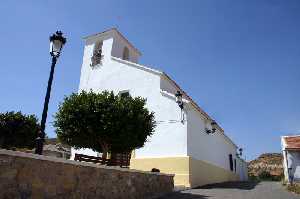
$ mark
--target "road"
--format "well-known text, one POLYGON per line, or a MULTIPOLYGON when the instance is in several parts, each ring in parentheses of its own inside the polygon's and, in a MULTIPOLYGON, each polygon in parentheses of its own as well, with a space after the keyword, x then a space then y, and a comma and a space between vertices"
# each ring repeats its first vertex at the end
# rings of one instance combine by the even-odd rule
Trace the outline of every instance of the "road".
POLYGON ((280 182, 265 182, 255 183, 245 182, 243 183, 224 183, 207 186, 202 187, 183 191, 177 192, 172 193, 158 199, 300 199, 300 196, 292 193, 287 192, 282 186, 280 182))

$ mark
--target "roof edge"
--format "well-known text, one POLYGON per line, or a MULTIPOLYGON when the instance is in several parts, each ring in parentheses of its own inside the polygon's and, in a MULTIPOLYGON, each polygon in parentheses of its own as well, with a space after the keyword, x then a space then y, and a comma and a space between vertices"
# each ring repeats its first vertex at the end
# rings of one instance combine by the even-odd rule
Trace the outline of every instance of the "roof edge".
MULTIPOLYGON (((163 73, 162 75, 168 80, 179 90, 187 97, 190 102, 196 109, 196 110, 206 118, 209 120, 213 120, 197 103, 182 89, 181 88, 171 77, 164 72, 163 73)), ((217 127, 225 138, 226 139, 231 143, 237 148, 239 147, 225 134, 224 130, 220 127, 218 123, 217 122, 217 127)))
POLYGON ((111 59, 115 61, 117 61, 121 63, 127 64, 129 65, 145 71, 158 75, 162 75, 163 73, 163 72, 149 67, 142 65, 132 62, 125 60, 122 59, 117 57, 111 56, 111 59))

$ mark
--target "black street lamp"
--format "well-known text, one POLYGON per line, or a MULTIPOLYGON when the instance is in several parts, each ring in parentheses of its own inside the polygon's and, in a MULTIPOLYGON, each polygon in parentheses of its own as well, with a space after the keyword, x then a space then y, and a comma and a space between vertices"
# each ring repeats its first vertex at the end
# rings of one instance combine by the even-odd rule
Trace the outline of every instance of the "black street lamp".
POLYGON ((41 155, 43 151, 43 144, 45 136, 45 127, 47 116, 48 107, 50 96, 51 88, 53 79, 54 71, 57 60, 60 55, 61 51, 63 47, 66 42, 66 38, 62 36, 64 34, 60 31, 56 31, 56 33, 51 36, 50 37, 50 54, 52 57, 52 61, 50 75, 48 81, 47 91, 46 93, 43 110, 41 122, 41 129, 38 134, 38 136, 36 139, 36 146, 35 153, 41 155))

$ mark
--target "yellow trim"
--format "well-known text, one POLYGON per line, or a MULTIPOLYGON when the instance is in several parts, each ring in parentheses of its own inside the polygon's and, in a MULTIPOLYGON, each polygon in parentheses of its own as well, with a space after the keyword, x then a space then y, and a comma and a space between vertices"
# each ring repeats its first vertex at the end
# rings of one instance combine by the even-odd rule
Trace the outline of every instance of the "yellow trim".
POLYGON ((195 187, 207 184, 217 183, 221 182, 232 181, 237 181, 239 180, 239 176, 233 172, 204 161, 195 159, 194 158, 190 158, 190 164, 189 162, 190 168, 190 181, 191 187, 195 187))
POLYGON ((197 160, 188 156, 183 157, 169 157, 147 158, 131 158, 130 168, 140 170, 147 171, 151 171, 152 168, 156 168, 160 170, 160 172, 170 174, 175 174, 174 178, 174 182, 175 186, 179 186, 192 187, 200 186, 206 184, 228 181, 235 181, 239 179, 238 175, 237 175, 232 172, 201 160, 197 160))
POLYGON ((160 172, 170 174, 175 174, 174 179, 174 184, 177 186, 183 186, 190 187, 189 182, 189 157, 164 157, 162 158, 132 158, 130 164, 130 168, 133 169, 141 170, 146 171, 151 171, 152 168, 156 168, 160 170, 160 172))

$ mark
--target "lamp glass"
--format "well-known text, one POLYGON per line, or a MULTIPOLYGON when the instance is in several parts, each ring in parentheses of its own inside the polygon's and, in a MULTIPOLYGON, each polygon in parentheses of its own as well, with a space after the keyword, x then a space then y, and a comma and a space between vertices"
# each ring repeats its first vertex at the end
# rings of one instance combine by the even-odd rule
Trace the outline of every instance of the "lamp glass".
POLYGON ((50 42, 50 54, 54 56, 58 56, 59 55, 62 48, 63 43, 61 42, 63 41, 58 40, 54 40, 50 42))
POLYGON ((177 91, 176 95, 175 93, 176 98, 176 102, 179 104, 183 103, 182 102, 182 93, 181 95, 180 91, 177 91))
POLYGON ((216 130, 217 123, 214 121, 211 122, 212 131, 215 132, 216 130))

